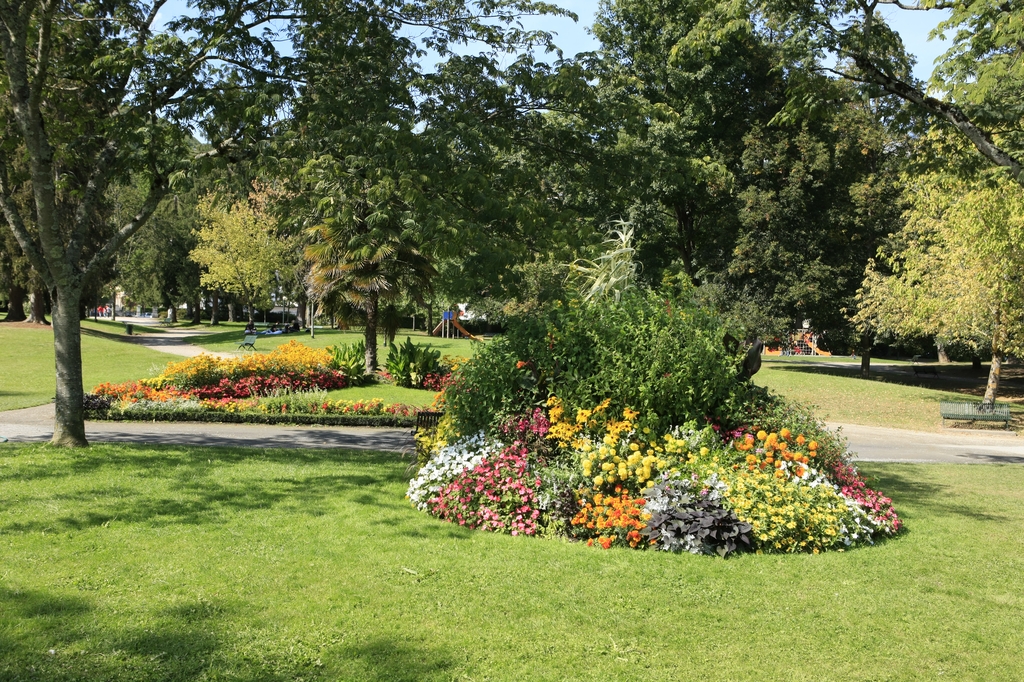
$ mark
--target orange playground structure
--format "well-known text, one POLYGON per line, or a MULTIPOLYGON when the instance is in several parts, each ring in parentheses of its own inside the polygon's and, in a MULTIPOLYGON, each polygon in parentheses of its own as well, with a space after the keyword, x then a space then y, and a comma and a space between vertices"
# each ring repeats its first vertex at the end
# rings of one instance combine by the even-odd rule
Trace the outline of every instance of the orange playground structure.
POLYGON ((770 347, 766 345, 764 353, 766 355, 778 356, 783 355, 813 355, 831 357, 832 353, 828 351, 823 350, 818 347, 818 335, 808 331, 800 331, 792 334, 790 339, 791 343, 788 348, 774 344, 770 347))

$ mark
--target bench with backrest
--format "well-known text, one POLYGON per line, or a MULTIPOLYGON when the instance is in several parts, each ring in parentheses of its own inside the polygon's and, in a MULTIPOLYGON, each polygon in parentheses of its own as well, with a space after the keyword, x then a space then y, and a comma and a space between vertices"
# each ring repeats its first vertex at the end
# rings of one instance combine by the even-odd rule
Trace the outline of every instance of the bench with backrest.
POLYGON ((983 403, 963 401, 940 401, 940 410, 944 427, 947 420, 973 422, 977 421, 994 422, 1003 422, 1008 426, 1010 419, 1010 412, 1009 405, 996 403, 987 406, 983 403))
POLYGON ((442 412, 424 410, 417 413, 416 418, 416 425, 414 429, 414 435, 422 430, 436 429, 443 414, 442 412))
POLYGON ((938 375, 937 369, 934 365, 921 363, 921 355, 916 355, 912 357, 912 368, 915 375, 916 376, 923 374, 931 374, 937 377, 938 375))
POLYGON ((248 349, 255 351, 254 345, 257 339, 258 338, 256 334, 247 334, 244 337, 243 342, 239 344, 238 348, 243 350, 248 349))

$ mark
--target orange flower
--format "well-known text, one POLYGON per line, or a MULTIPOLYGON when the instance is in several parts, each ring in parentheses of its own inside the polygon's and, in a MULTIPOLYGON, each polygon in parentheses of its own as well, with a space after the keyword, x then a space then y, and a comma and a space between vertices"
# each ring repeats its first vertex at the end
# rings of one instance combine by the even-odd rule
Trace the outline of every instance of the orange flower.
POLYGON ((807 446, 809 450, 814 451, 816 450, 818 446, 816 441, 811 441, 807 446))
POLYGON ((784 428, 780 430, 779 435, 784 439, 788 439, 791 435, 791 431, 787 428, 784 428))

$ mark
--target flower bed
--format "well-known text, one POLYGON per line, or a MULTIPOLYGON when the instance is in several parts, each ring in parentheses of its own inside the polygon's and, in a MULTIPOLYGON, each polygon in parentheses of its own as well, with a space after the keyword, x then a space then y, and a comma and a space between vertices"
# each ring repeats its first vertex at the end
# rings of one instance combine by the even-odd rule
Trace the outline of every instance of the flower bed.
POLYGON ((206 354, 171 364, 157 377, 118 384, 100 384, 85 399, 85 408, 90 417, 102 419, 220 421, 258 423, 286 423, 352 425, 412 425, 418 408, 402 404, 386 404, 380 400, 359 401, 329 400, 325 391, 346 387, 348 383, 344 372, 332 367, 333 353, 323 349, 310 349, 293 340, 266 354, 258 354, 232 359, 215 358, 206 354))
POLYGON ((442 432, 431 445, 431 456, 409 487, 408 496, 420 510, 467 527, 519 535, 558 534, 604 548, 619 547, 727 555, 740 551, 792 553, 842 550, 897 534, 902 524, 890 500, 867 486, 834 436, 818 424, 806 435, 784 427, 774 432, 755 426, 728 431, 692 423, 660 435, 641 425, 645 416, 628 408, 614 415, 606 401, 587 409, 569 410, 554 396, 544 409, 508 420, 495 437, 449 438, 442 432))

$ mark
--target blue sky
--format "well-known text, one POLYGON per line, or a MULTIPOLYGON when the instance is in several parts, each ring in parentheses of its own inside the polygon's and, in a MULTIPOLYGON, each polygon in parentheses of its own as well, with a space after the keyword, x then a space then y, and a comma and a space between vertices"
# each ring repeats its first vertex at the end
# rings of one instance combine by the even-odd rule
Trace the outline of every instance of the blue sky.
MULTIPOLYGON (((909 52, 917 57, 915 76, 926 81, 932 72, 934 59, 946 50, 945 44, 936 40, 928 41, 928 34, 947 14, 931 11, 925 12, 903 11, 893 7, 878 10, 901 36, 909 52)), ((594 20, 599 4, 598 0, 552 0, 558 5, 578 15, 580 21, 574 22, 569 19, 546 17, 526 22, 529 28, 540 28, 557 33, 556 43, 567 56, 595 49, 598 43, 588 31, 594 20)), ((169 0, 158 15, 158 25, 175 16, 188 11, 187 0, 169 0)))
MULTIPOLYGON (((877 10, 900 35, 908 51, 918 59, 914 72, 919 79, 926 80, 930 77, 934 60, 947 49, 946 44, 936 40, 928 41, 928 35, 948 14, 932 11, 904 11, 894 7, 877 10)), ((555 3, 579 15, 579 22, 575 23, 568 19, 546 17, 528 23, 529 28, 543 28, 557 33, 556 43, 567 56, 597 48, 597 42, 586 30, 593 23, 599 4, 597 0, 554 0, 555 3)))

